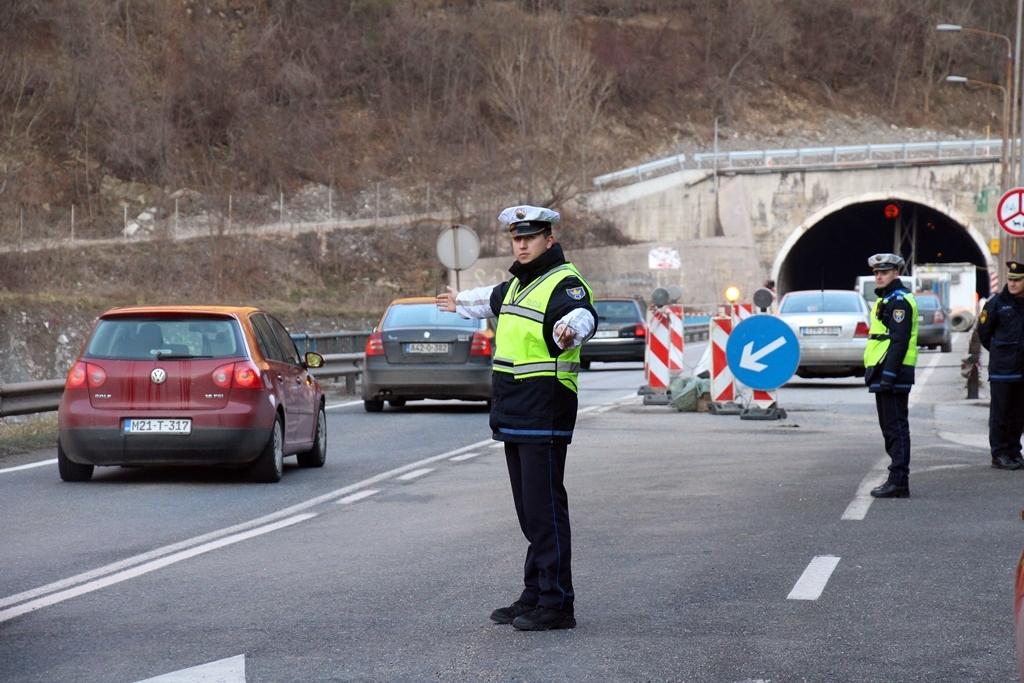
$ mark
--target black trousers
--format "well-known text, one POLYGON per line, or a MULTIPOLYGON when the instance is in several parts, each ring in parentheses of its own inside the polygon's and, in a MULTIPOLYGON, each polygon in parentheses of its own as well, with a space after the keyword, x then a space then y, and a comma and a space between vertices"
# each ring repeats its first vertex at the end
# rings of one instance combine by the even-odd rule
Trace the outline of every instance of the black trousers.
POLYGON ((909 430, 908 413, 909 392, 904 393, 888 392, 876 392, 875 397, 879 422, 884 439, 885 448, 891 459, 889 470, 888 481, 900 486, 908 486, 911 443, 909 430))
POLYGON ((571 554, 570 531, 567 496, 563 483, 567 444, 530 444, 505 442, 505 452, 515 507, 521 529, 528 542, 524 571, 524 588, 519 599, 524 603, 565 610, 572 610, 574 599, 571 574, 571 554))
POLYGON ((1014 459, 1021 456, 1021 437, 1024 430, 1024 382, 990 382, 989 440, 992 458, 1002 455, 1014 459))

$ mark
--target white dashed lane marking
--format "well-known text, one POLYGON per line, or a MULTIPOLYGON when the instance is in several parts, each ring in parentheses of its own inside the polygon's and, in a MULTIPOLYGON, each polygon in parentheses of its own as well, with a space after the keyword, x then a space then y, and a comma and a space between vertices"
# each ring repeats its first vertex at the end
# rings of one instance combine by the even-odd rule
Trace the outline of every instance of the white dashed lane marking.
POLYGON ((484 453, 481 452, 471 452, 451 457, 449 460, 453 462, 460 462, 468 460, 474 458, 478 457, 484 453))
POLYGON ((811 561, 790 592, 786 599, 795 600, 817 600, 822 593, 829 579, 839 562, 841 558, 836 556, 816 556, 811 561))
POLYGON ((369 489, 354 493, 338 500, 335 504, 350 504, 362 500, 379 492, 379 489, 369 489))
POLYGON ((396 478, 399 480, 405 481, 409 481, 423 476, 433 471, 433 468, 421 468, 409 472, 396 478))

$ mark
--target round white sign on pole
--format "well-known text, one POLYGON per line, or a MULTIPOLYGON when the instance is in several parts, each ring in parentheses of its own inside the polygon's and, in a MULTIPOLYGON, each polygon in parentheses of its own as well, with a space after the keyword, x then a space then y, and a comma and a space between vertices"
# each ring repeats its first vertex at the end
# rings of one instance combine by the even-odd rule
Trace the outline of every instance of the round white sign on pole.
POLYGON ((436 250, 438 258, 445 267, 452 270, 465 270, 476 262, 480 253, 480 241, 474 230, 464 225, 452 225, 441 232, 437 239, 436 250))
POLYGON ((1009 190, 1002 196, 998 204, 996 214, 997 222, 1004 231, 1015 237, 1024 236, 1024 188, 1017 187, 1009 190))

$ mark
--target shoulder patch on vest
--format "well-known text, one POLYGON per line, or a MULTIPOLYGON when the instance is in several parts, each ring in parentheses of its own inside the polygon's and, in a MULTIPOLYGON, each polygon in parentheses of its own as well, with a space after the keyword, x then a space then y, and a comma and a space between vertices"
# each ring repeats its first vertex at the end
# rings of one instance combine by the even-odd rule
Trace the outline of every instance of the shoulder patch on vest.
POLYGON ((901 309, 897 309, 893 311, 893 319, 896 323, 900 323, 904 321, 905 315, 905 311, 901 309))
POLYGON ((566 294, 574 300, 582 300, 586 294, 586 291, 584 287, 573 287, 566 289, 566 294))
POLYGON ((983 324, 986 323, 988 316, 988 311, 985 309, 983 309, 980 314, 979 318, 979 322, 983 324))

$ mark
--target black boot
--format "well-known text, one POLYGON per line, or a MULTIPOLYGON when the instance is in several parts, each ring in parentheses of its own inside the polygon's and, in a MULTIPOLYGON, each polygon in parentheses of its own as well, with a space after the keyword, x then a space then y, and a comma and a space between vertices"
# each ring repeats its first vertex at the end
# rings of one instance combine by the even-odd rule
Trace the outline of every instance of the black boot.
POLYGON ((910 496, 909 488, 909 484, 898 485, 890 481, 888 481, 883 484, 871 490, 870 495, 876 498, 906 498, 910 496))
POLYGON ((537 607, 526 614, 516 617, 512 623, 517 630, 540 631, 558 629, 570 629, 576 626, 573 610, 561 610, 544 607, 537 607))
POLYGON ((993 456, 991 466, 992 468, 1010 470, 1021 469, 1022 463, 1004 454, 1001 454, 997 456, 993 456))
POLYGON ((491 620, 498 624, 512 624, 515 618, 525 614, 537 608, 536 605, 525 604, 521 601, 517 601, 506 607, 497 609, 492 612, 490 616, 491 620))

